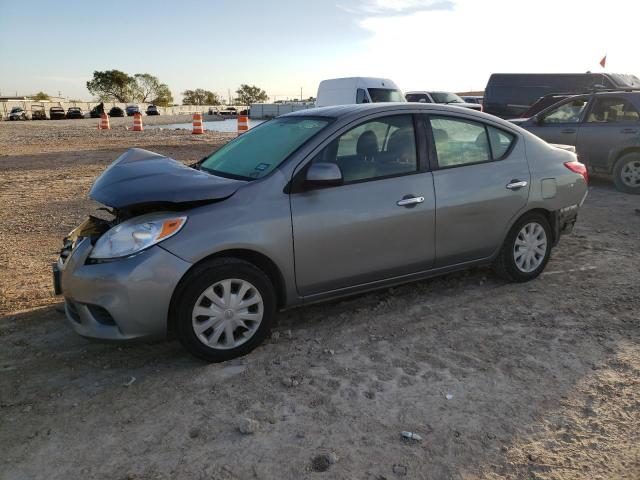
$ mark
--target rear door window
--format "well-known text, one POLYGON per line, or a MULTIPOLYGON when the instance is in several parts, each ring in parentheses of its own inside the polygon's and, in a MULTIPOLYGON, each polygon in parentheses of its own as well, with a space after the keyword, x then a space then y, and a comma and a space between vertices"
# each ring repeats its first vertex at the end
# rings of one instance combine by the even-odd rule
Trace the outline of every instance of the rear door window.
POLYGON ((486 162, 492 160, 488 137, 484 124, 459 118, 443 117, 431 117, 430 119, 439 167, 444 168, 486 162))
POLYGON ((640 121, 640 115, 637 109, 626 99, 619 97, 597 97, 586 119, 586 123, 617 123, 636 122, 640 121))

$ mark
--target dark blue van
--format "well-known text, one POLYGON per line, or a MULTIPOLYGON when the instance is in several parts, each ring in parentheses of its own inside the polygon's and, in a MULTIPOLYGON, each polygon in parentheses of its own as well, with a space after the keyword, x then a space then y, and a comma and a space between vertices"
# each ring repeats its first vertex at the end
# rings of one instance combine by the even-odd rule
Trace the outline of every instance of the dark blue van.
POLYGON ((599 74, 587 72, 574 74, 492 74, 485 89, 483 104, 484 112, 492 114, 502 118, 519 118, 535 102, 540 98, 549 94, 574 94, 585 93, 596 88, 640 88, 640 79, 633 75, 616 74, 610 73, 599 74))

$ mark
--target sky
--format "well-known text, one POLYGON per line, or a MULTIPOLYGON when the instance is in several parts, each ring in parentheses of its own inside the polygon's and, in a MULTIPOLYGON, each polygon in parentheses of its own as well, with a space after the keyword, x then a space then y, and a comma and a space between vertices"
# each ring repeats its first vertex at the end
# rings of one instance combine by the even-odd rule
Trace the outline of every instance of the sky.
POLYGON ((433 0, 226 0, 193 2, 161 0, 64 1, 36 0, 22 1, 0 0, 0 95, 27 95, 40 91, 86 101, 92 98, 85 86, 95 70, 119 69, 128 73, 151 73, 169 85, 177 102, 185 89, 203 88, 217 92, 224 98, 244 83, 254 84, 266 90, 272 100, 293 98, 314 96, 321 79, 349 76, 373 76, 393 79, 403 90, 482 90, 492 72, 602 72, 598 62, 607 53, 607 72, 640 74, 636 23, 640 17, 640 1, 634 0, 433 0))

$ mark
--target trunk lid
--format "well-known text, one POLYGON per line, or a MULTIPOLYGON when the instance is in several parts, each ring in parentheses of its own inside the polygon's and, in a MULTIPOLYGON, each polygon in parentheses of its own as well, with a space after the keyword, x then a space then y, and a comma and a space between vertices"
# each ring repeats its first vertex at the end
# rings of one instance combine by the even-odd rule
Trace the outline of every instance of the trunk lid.
POLYGON ((197 170, 165 156, 139 148, 134 148, 127 151, 116 160, 97 178, 90 191, 91 198, 107 206, 118 209, 149 204, 170 204, 222 200, 234 194, 246 181, 223 178, 197 170))

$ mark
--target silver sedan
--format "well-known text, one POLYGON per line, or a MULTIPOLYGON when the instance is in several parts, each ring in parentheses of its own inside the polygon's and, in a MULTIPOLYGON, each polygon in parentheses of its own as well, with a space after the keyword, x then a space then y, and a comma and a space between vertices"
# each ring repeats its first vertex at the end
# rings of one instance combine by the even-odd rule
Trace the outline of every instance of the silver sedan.
POLYGON ((176 335, 189 352, 208 361, 222 361, 248 353, 264 340, 279 309, 389 286, 477 265, 491 264, 501 277, 522 283, 541 274, 562 234, 571 231, 587 192, 587 172, 574 153, 550 145, 513 124, 479 112, 451 106, 393 103, 328 107, 287 114, 257 126, 191 167, 146 150, 132 149, 121 156, 97 179, 89 195, 112 210, 112 219, 91 218, 66 237, 60 258, 54 266, 55 292, 64 295, 67 316, 74 329, 82 336, 115 340, 176 335))

